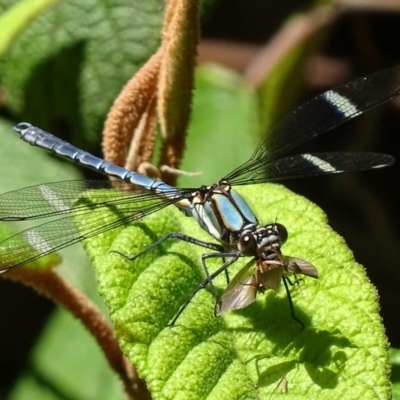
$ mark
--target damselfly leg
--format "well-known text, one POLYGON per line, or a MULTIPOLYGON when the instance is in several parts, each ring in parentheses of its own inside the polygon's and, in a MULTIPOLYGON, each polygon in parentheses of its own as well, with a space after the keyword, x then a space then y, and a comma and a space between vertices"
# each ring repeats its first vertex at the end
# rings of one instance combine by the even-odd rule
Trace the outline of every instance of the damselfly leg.
MULTIPOLYGON (((325 92, 303 104, 275 125, 256 148, 252 156, 244 163, 212 185, 198 188, 177 188, 129 170, 83 151, 45 131, 26 123, 20 123, 14 129, 24 141, 48 150, 60 156, 110 177, 119 179, 124 187, 132 185, 142 191, 126 195, 106 182, 98 181, 61 182, 22 189, 0 195, 0 220, 15 221, 53 216, 62 216, 59 220, 46 223, 19 233, 0 243, 0 274, 28 263, 53 252, 120 226, 135 222, 170 205, 174 205, 187 216, 193 217, 204 230, 220 244, 211 244, 177 232, 167 235, 150 246, 150 250, 167 240, 173 238, 195 244, 215 252, 203 255, 202 262, 205 278, 179 310, 174 322, 197 292, 209 284, 212 292, 216 296, 212 280, 230 266, 240 257, 250 257, 251 263, 268 268, 255 275, 256 286, 247 292, 235 277, 227 286, 227 294, 222 296, 221 309, 231 310, 241 308, 253 301, 259 291, 280 287, 276 280, 280 277, 288 291, 288 276, 298 273, 315 278, 319 275, 313 265, 301 259, 283 257, 283 264, 275 272, 273 266, 287 237, 286 229, 278 223, 262 225, 242 196, 232 188, 236 186, 280 181, 290 179, 380 168, 393 164, 395 159, 391 155, 369 152, 334 152, 308 153, 282 157, 286 153, 301 144, 348 121, 400 94, 400 65, 359 79, 325 92), (94 206, 96 212, 75 200, 87 189, 108 189, 104 201, 98 201, 94 206), (214 273, 209 273, 205 260, 210 258, 221 258, 224 262, 214 273), (111 210, 116 209, 116 216, 99 228, 97 222, 111 210), (72 216, 77 213, 86 218, 86 224, 78 229, 72 216)), ((296 319, 292 301, 288 293, 292 316, 296 319)))

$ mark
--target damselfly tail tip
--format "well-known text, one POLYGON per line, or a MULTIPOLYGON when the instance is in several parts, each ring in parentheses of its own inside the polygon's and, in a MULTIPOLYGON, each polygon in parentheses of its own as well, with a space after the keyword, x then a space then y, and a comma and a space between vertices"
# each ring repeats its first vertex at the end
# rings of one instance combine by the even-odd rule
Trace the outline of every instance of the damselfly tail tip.
POLYGON ((19 132, 17 133, 22 134, 22 132, 28 129, 32 126, 30 123, 24 122, 20 122, 22 123, 19 123, 15 126, 13 127, 14 131, 19 132))

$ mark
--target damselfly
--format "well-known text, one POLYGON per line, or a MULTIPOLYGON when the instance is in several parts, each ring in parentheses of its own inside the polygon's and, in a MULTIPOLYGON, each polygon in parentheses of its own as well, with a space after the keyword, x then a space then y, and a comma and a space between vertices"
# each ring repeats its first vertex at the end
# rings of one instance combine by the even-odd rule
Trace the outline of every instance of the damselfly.
POLYGON ((277 279, 285 278, 297 268, 296 272, 315 277, 318 273, 312 264, 295 258, 281 256, 281 246, 287 235, 286 229, 280 224, 261 225, 243 198, 231 186, 280 181, 286 179, 314 176, 384 167, 394 163, 394 158, 385 154, 366 152, 362 153, 338 152, 303 154, 281 158, 282 154, 307 141, 389 100, 400 93, 400 65, 356 80, 324 93, 305 103, 279 122, 258 146, 249 160, 211 186, 203 186, 197 189, 176 188, 123 168, 89 154, 28 123, 20 123, 14 128, 26 142, 44 148, 73 161, 104 174, 121 180, 120 185, 106 181, 72 181, 43 184, 6 193, 0 196, 0 221, 16 221, 61 215, 61 219, 51 221, 17 234, 0 243, 0 272, 5 272, 13 268, 26 264, 43 256, 129 222, 134 222, 169 205, 173 204, 188 216, 193 216, 204 230, 217 240, 220 244, 206 242, 178 232, 173 232, 155 242, 148 251, 171 237, 201 246, 212 251, 202 255, 202 263, 206 276, 176 314, 173 323, 198 291, 208 285, 216 298, 218 296, 211 281, 241 257, 252 257, 247 266, 256 265, 257 274, 249 277, 246 268, 238 273, 245 275, 242 283, 240 277, 235 277, 225 293, 222 303, 222 310, 239 308, 254 300, 256 292, 271 288, 278 289, 277 279), (88 189, 108 189, 106 197, 90 207, 76 200, 88 189), (247 300, 236 299, 238 284, 247 282, 254 284, 253 295, 247 296, 247 300), (119 216, 99 229, 95 222, 111 209, 116 210, 119 216), (216 257, 223 259, 223 264, 210 275, 205 260, 216 257), (85 226, 77 228, 73 219, 77 213, 85 218, 85 226), (140 188, 142 192, 124 192, 120 189, 128 184, 140 188))

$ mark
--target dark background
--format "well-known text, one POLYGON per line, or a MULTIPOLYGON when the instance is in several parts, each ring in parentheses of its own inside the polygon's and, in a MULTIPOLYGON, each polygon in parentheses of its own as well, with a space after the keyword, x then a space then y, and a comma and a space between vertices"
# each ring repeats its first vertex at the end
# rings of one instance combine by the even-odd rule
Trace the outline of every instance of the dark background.
MULTIPOLYGON (((400 272, 397 263, 400 258, 399 237, 399 192, 398 187, 399 165, 388 169, 344 176, 309 179, 285 183, 290 189, 305 196, 319 205, 328 215, 331 226, 344 237, 360 263, 366 267, 369 276, 379 292, 382 316, 392 347, 400 347, 399 323, 398 312, 400 304, 398 285, 400 272)), ((319 55, 328 62, 321 63, 319 58, 311 59, 309 64, 319 70, 322 78, 316 83, 308 69, 299 70, 308 86, 304 97, 310 97, 331 86, 400 62, 399 36, 400 16, 395 14, 358 11, 341 17, 331 30, 319 55), (345 73, 332 77, 329 68, 329 59, 334 66, 336 61, 346 66, 345 73)), ((204 39, 227 40, 246 45, 252 51, 265 44, 277 32, 284 22, 298 6, 298 1, 270 2, 263 0, 231 0, 220 1, 206 21, 202 32, 204 39)), ((27 359, 29 353, 52 306, 49 302, 20 285, 0 280, 0 288, 3 304, 1 317, 3 329, 0 329, 1 340, 13 352, 6 369, 1 372, 0 397, 12 383, 27 359)), ((298 151, 336 150, 355 149, 387 152, 399 159, 400 109, 398 103, 393 102, 370 114, 369 119, 359 119, 303 146, 298 151), (356 141, 349 140, 354 133, 370 128, 372 123, 377 132, 373 148, 354 148, 356 141)), ((205 41, 201 58, 212 60, 205 41)), ((221 42, 220 55, 223 59, 224 46, 221 42)), ((225 64, 230 63, 228 56, 225 64)), ((242 57, 239 51, 237 57, 242 57)))

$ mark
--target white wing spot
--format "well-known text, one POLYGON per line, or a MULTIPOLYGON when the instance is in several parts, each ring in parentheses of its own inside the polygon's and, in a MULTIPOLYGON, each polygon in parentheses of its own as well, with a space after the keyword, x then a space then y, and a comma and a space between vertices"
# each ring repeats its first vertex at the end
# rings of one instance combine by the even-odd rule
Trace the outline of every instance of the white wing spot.
POLYGON ((325 172, 336 172, 337 170, 335 167, 328 162, 323 160, 320 158, 310 154, 301 154, 302 158, 311 163, 316 167, 321 170, 325 172))
POLYGON ((52 248, 48 243, 39 233, 34 230, 29 230, 25 233, 25 237, 29 244, 34 248, 40 253, 48 253, 52 251, 52 248))
POLYGON ((330 90, 324 93, 323 92, 323 97, 340 112, 346 117, 354 117, 363 113, 359 110, 358 110, 357 106, 353 103, 347 98, 334 91, 330 90))
POLYGON ((52 190, 48 187, 44 185, 40 185, 39 189, 43 197, 49 204, 53 206, 55 210, 60 211, 66 211, 70 210, 70 207, 66 205, 62 199, 52 190))

